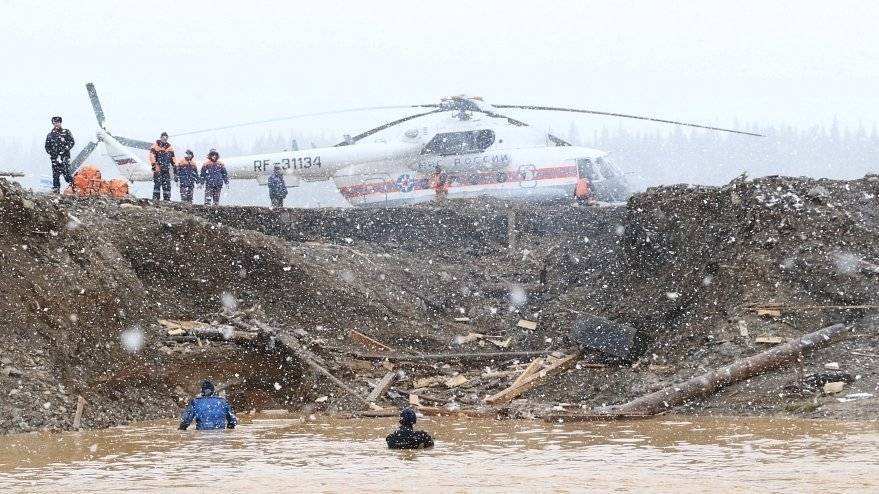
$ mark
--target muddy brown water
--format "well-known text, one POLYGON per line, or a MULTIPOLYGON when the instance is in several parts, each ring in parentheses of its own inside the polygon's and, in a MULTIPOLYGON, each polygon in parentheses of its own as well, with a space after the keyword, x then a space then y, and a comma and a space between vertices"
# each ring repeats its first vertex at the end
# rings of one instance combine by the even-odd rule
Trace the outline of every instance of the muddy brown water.
POLYGON ((214 432, 176 431, 174 421, 150 422, 98 431, 57 434, 25 434, 0 437, 0 492, 195 492, 214 488, 229 492, 577 492, 587 491, 686 492, 879 492, 879 425, 875 422, 844 422, 779 419, 668 417, 632 422, 548 424, 536 421, 501 421, 423 417, 417 426, 433 432, 438 445, 431 450, 397 452, 385 449, 384 436, 394 427, 394 419, 316 419, 260 415, 244 418, 238 430, 214 432))

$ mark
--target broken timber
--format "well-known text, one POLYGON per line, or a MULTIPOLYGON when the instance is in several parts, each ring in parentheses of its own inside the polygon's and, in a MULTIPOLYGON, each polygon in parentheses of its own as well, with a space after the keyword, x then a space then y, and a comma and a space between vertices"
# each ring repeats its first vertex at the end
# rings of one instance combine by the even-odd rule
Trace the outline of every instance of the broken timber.
POLYGON ((232 320, 230 317, 230 322, 242 328, 247 328, 251 330, 258 329, 260 333, 274 339, 276 343, 286 348, 293 353, 314 370, 323 375, 337 386, 362 403, 369 406, 371 402, 335 376, 325 368, 318 363, 319 358, 307 349, 294 337, 267 325, 259 321, 253 321, 254 327, 239 320, 232 320))
POLYGON ((842 324, 836 324, 806 335, 758 354, 737 361, 729 365, 701 375, 641 397, 619 406, 595 410, 598 414, 651 415, 673 408, 690 400, 710 395, 727 385, 752 377, 794 361, 803 353, 837 342, 852 329, 842 324))
POLYGON ((559 360, 544 370, 538 371, 515 384, 493 395, 486 397, 484 401, 490 404, 504 403, 510 401, 526 391, 543 384, 551 377, 559 374, 575 364, 582 354, 582 350, 559 360))
POLYGON ((369 395, 367 398, 367 401, 374 402, 378 400, 387 390, 393 382, 396 376, 396 372, 388 372, 379 382, 369 395))

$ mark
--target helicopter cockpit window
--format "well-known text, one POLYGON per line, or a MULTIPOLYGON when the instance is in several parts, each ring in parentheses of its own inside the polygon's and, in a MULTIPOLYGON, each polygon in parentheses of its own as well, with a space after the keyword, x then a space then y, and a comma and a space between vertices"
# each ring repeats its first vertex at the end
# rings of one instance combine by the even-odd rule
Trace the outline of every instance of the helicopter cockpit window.
POLYGON ((444 156, 450 155, 476 153, 483 152, 495 142, 495 135, 494 131, 487 129, 473 131, 442 133, 435 135, 427 145, 423 149, 421 153, 423 155, 431 154, 444 156))
POLYGON ((604 178, 598 168, 597 164, 588 158, 576 160, 578 169, 578 175, 581 177, 586 177, 589 181, 594 182, 602 181, 604 178))
POLYGON ((595 158, 602 175, 607 178, 613 178, 618 174, 615 166, 611 163, 609 159, 601 157, 595 158))

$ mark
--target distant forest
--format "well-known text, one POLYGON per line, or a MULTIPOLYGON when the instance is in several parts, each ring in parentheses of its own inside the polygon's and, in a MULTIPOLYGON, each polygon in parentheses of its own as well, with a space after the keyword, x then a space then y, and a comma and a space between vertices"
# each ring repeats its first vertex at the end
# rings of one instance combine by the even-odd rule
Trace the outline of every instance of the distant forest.
MULTIPOLYGON (((628 173, 633 184, 642 187, 665 183, 684 183, 717 184, 726 182, 744 172, 750 176, 785 175, 839 178, 856 178, 868 173, 879 173, 879 135, 876 128, 841 129, 837 124, 800 129, 789 126, 749 127, 745 130, 765 134, 764 138, 688 129, 679 127, 669 131, 633 131, 624 127, 605 127, 588 135, 572 123, 565 133, 554 131, 556 135, 576 144, 608 151, 620 167, 628 173)), ((341 138, 328 133, 270 132, 247 143, 206 139, 174 142, 176 149, 192 148, 198 155, 214 146, 227 156, 291 149, 294 138, 300 148, 329 145, 339 142, 341 138)), ((17 141, 0 139, 0 170, 9 169, 47 173, 48 166, 41 140, 26 147, 17 141)))

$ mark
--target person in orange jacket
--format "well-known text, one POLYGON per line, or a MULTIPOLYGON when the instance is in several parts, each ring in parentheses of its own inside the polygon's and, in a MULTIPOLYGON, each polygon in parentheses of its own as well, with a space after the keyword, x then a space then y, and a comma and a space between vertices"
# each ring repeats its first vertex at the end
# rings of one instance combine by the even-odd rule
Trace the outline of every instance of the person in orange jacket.
POLYGON ((168 141, 168 133, 162 132, 158 141, 149 149, 149 160, 153 170, 154 187, 153 194, 153 200, 158 201, 160 197, 160 189, 164 200, 170 201, 171 197, 171 173, 173 169, 176 175, 176 170, 174 150, 168 141))
POLYGON ((592 196, 590 185, 588 179, 585 177, 580 177, 577 182, 574 191, 574 195, 578 204, 594 204, 595 202, 592 196))
POLYGON ((431 176, 430 183, 430 187, 435 191, 435 201, 439 203, 444 202, 448 195, 449 189, 449 182, 447 173, 442 168, 440 165, 436 165, 434 174, 431 176))

